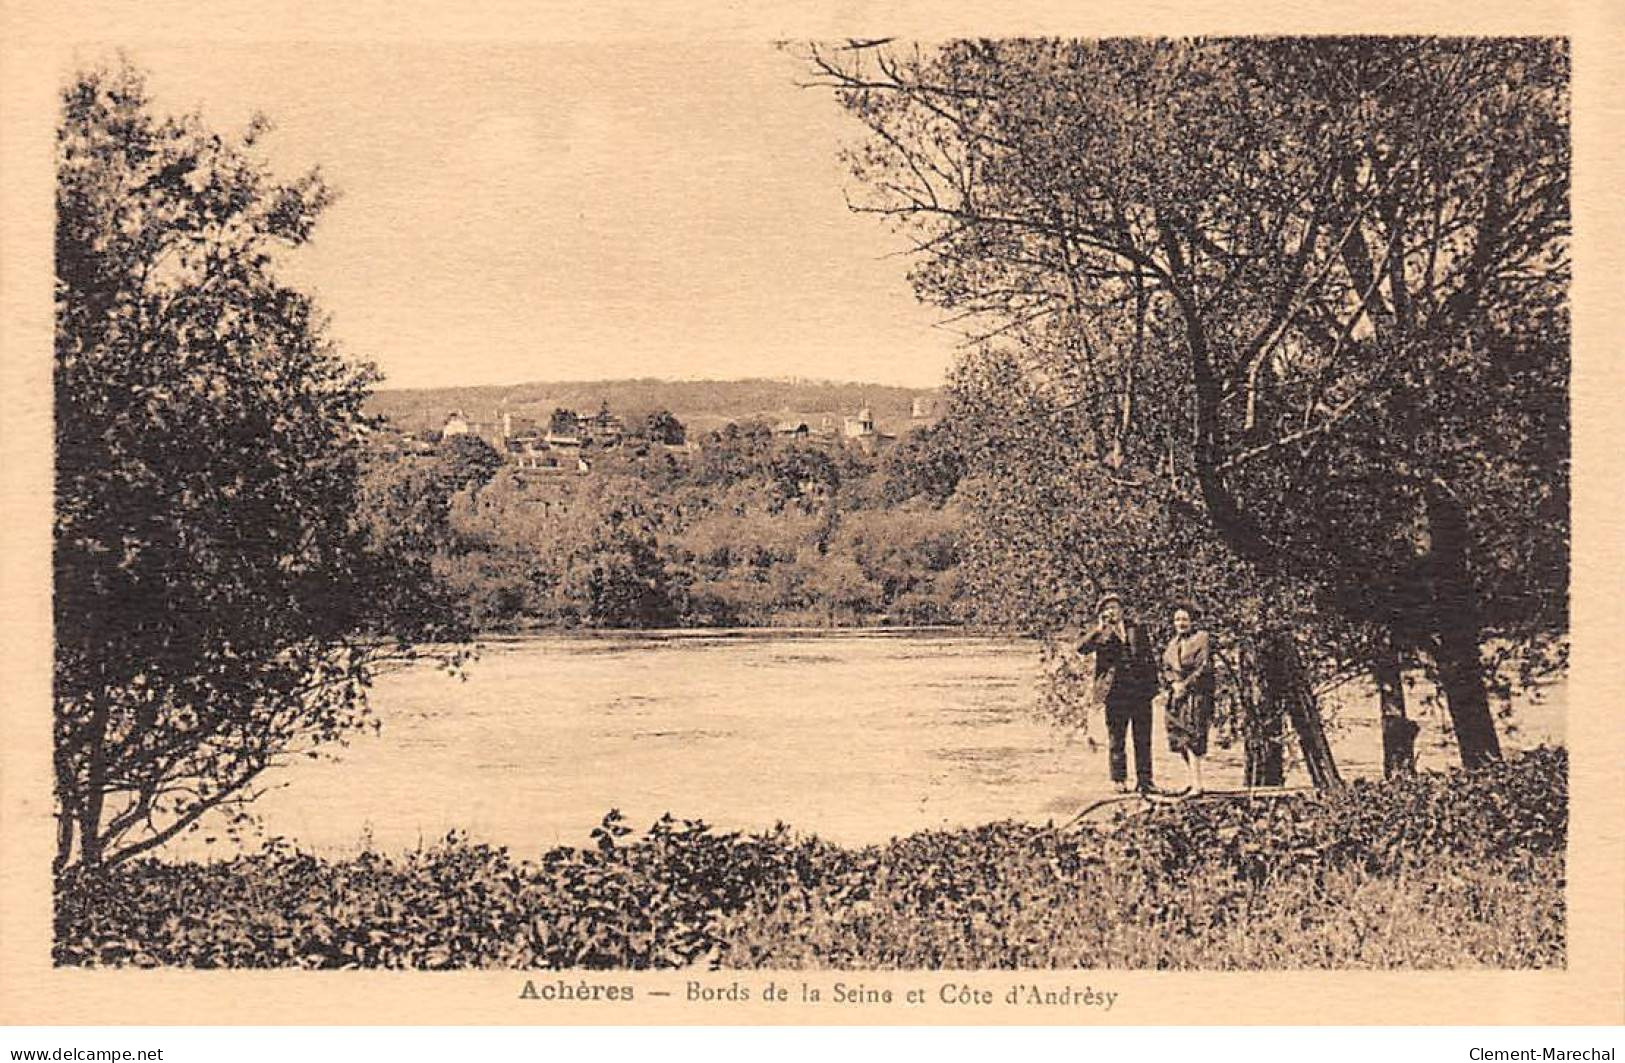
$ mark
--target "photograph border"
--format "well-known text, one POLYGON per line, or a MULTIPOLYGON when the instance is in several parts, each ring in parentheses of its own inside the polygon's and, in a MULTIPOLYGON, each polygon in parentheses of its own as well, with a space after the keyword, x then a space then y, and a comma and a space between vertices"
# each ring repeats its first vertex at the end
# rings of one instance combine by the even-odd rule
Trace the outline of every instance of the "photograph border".
POLYGON ((486 4, 449 12, 436 5, 242 3, 50 4, 4 0, 0 16, 0 380, 0 511, 8 514, 0 554, 0 634, 6 677, 0 721, 0 1022, 42 1025, 655 1024, 1379 1024, 1616 1024, 1625 1013, 1625 802, 1621 802, 1625 739, 1618 712, 1625 676, 1613 660, 1612 633, 1620 630, 1625 515, 1618 483, 1625 466, 1613 433, 1621 422, 1619 337, 1625 334, 1619 279, 1625 275, 1625 200, 1620 196, 1625 119, 1625 12, 1608 1, 1461 4, 1453 3, 1303 3, 987 4, 942 20, 924 5, 878 4, 811 14, 789 6, 639 4, 620 0, 585 17, 566 5, 486 4), (1571 765, 1566 970, 1175 972, 1099 970, 939 971, 207 971, 57 968, 51 965, 51 514, 52 156, 58 91, 81 49, 179 42, 378 43, 423 46, 439 43, 725 39, 730 41, 851 36, 875 31, 931 40, 963 35, 1127 35, 1389 33, 1568 36, 1574 44, 1574 259, 1572 660, 1566 733, 1571 765), (1008 1004, 1011 986, 1117 993, 1113 1008, 1008 1004), (525 984, 630 987, 631 1000, 527 997, 525 984), (892 991, 894 1004, 832 1004, 836 984, 892 991), (688 1000, 689 984, 752 989, 748 1002, 688 1000), (968 986, 991 1003, 947 1003, 968 986), (802 985, 822 989, 819 1005, 794 999, 802 985), (784 1003, 762 999, 769 982, 792 994, 784 1003), (903 1003, 917 989, 926 1002, 903 1003))

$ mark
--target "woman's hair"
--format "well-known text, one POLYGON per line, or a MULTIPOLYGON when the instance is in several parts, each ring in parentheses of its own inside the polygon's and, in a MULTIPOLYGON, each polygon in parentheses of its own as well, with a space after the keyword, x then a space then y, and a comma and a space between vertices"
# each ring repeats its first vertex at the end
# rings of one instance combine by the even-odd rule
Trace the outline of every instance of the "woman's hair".
POLYGON ((1169 615, 1181 611, 1185 611, 1194 622, 1201 614, 1193 602, 1187 599, 1175 600, 1173 607, 1169 615))

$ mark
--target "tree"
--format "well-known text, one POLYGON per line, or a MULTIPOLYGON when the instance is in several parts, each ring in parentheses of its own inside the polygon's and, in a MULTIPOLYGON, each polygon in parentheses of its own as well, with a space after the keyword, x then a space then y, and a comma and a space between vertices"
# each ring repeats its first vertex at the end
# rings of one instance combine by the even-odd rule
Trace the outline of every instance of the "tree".
POLYGON ((919 503, 891 509, 857 511, 843 521, 828 547, 827 556, 853 559, 878 592, 870 608, 884 611, 894 619, 939 622, 952 616, 938 583, 942 574, 958 566, 958 534, 962 521, 957 511, 919 503))
POLYGON ((213 134, 195 117, 155 118, 139 73, 125 67, 77 76, 65 90, 57 143, 55 339, 54 683, 57 868, 111 864, 151 850, 216 811, 241 814, 266 768, 336 740, 369 720, 365 689, 376 669, 411 653, 411 638, 458 635, 430 612, 393 612, 418 572, 375 546, 356 515, 362 442, 373 425, 361 412, 373 373, 339 359, 310 300, 277 279, 279 256, 304 243, 331 194, 316 172, 281 184, 256 160, 253 148, 268 126, 257 118, 237 142, 213 134))
POLYGON ((896 504, 915 497, 924 497, 940 507, 951 498, 964 474, 967 462, 957 426, 953 422, 945 421, 912 430, 882 454, 879 465, 882 500, 887 504, 896 504))
POLYGON ((448 495, 472 486, 477 489, 488 483, 504 463, 502 457, 490 444, 480 437, 469 433, 461 433, 442 440, 438 445, 436 454, 437 474, 443 482, 448 495))
POLYGON ((669 410, 663 409, 648 415, 645 426, 646 436, 651 441, 673 446, 682 445, 686 439, 686 428, 669 410))
POLYGON ((590 627, 643 628, 667 626, 677 619, 670 574, 658 550, 662 516, 646 488, 633 478, 619 477, 592 480, 578 492, 571 507, 551 526, 555 537, 556 592, 561 598, 559 613, 572 616, 590 627))
POLYGON ((579 418, 575 411, 567 408, 555 408, 550 416, 549 423, 549 434, 561 436, 573 436, 577 431, 579 424, 579 418))
POLYGON ((1021 372, 1085 421, 1099 475, 1131 483, 1201 515, 1236 558, 1313 595, 1361 635, 1348 651, 1389 676, 1401 655, 1430 662, 1443 689, 1464 763, 1474 766, 1498 755, 1481 647, 1493 637, 1532 651, 1566 634, 1568 555, 1568 51, 1557 40, 1318 39, 957 41, 934 51, 890 45, 806 49, 815 83, 831 86, 872 135, 849 156, 867 196, 855 206, 885 216, 910 235, 918 256, 915 289, 1019 360, 1021 372))
POLYGON ((858 562, 848 556, 805 551, 798 561, 806 573, 801 587, 809 602, 820 606, 827 625, 836 626, 844 616, 851 616, 854 622, 865 613, 874 610, 882 599, 882 589, 866 576, 858 562))
POLYGON ((827 451, 817 447, 792 443, 773 448, 765 458, 760 472, 771 487, 773 498, 769 509, 775 512, 793 503, 805 513, 826 508, 841 485, 841 475, 836 463, 827 451))
POLYGON ((1342 661, 1318 655, 1303 663, 1274 633, 1281 629, 1308 634, 1316 646, 1342 644, 1331 621, 1315 612, 1295 588, 1235 556, 1197 512, 1173 503, 1164 484, 1123 479, 1096 461, 1090 426, 1077 409, 1045 398, 1016 359, 987 356, 962 363, 951 382, 954 412, 974 464, 956 497, 968 512, 963 534, 966 606, 979 621, 1045 635, 1050 681, 1039 704, 1042 714, 1069 726, 1087 726, 1093 707, 1086 677, 1074 653, 1078 630, 1093 624, 1093 604, 1104 589, 1117 590, 1158 641, 1171 635, 1170 617, 1177 606, 1191 606, 1217 639, 1216 662, 1221 730, 1237 733, 1245 743, 1247 785, 1278 785, 1284 781, 1282 731, 1289 719, 1298 730, 1312 774, 1329 781, 1336 776, 1319 727, 1285 674, 1293 663, 1307 664, 1314 679, 1333 679, 1342 661))

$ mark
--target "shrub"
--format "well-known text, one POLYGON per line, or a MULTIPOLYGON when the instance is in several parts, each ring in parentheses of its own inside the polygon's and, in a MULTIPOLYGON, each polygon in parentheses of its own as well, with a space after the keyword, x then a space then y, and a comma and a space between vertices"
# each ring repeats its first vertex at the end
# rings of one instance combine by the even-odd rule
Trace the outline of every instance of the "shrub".
POLYGON ((703 823, 664 817, 638 837, 611 811, 585 848, 555 847, 532 863, 454 833, 430 849, 393 859, 369 852, 349 860, 322 860, 280 843, 230 861, 203 865, 140 861, 109 872, 72 872, 58 878, 54 960, 59 964, 215 967, 557 968, 750 967, 1109 967, 1196 968, 1550 966, 1564 963, 1563 852, 1567 833, 1567 757, 1562 750, 1540 749, 1477 772, 1421 775, 1398 783, 1361 783, 1337 794, 1190 801, 1123 815, 1102 828, 1077 831, 1005 822, 964 830, 925 832, 879 845, 849 850, 779 828, 760 834, 716 833, 703 823))

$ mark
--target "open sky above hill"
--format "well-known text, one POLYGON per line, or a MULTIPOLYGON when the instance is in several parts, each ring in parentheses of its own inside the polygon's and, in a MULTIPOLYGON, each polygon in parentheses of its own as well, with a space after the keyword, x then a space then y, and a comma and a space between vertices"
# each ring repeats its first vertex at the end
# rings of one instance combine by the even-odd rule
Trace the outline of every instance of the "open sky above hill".
MULTIPOLYGON (((129 53, 166 111, 199 110, 217 131, 238 133, 257 109, 276 125, 264 148, 274 170, 289 177, 316 163, 342 195, 292 267, 294 280, 318 295, 346 352, 377 362, 391 387, 433 387, 613 377, 728 378, 795 375, 916 386, 939 384, 956 340, 910 293, 900 241, 873 219, 848 213, 838 147, 862 131, 826 91, 798 88, 798 63, 769 44, 684 44, 404 47, 273 45, 140 48, 129 53)), ((106 58, 87 49, 82 63, 106 58)))

